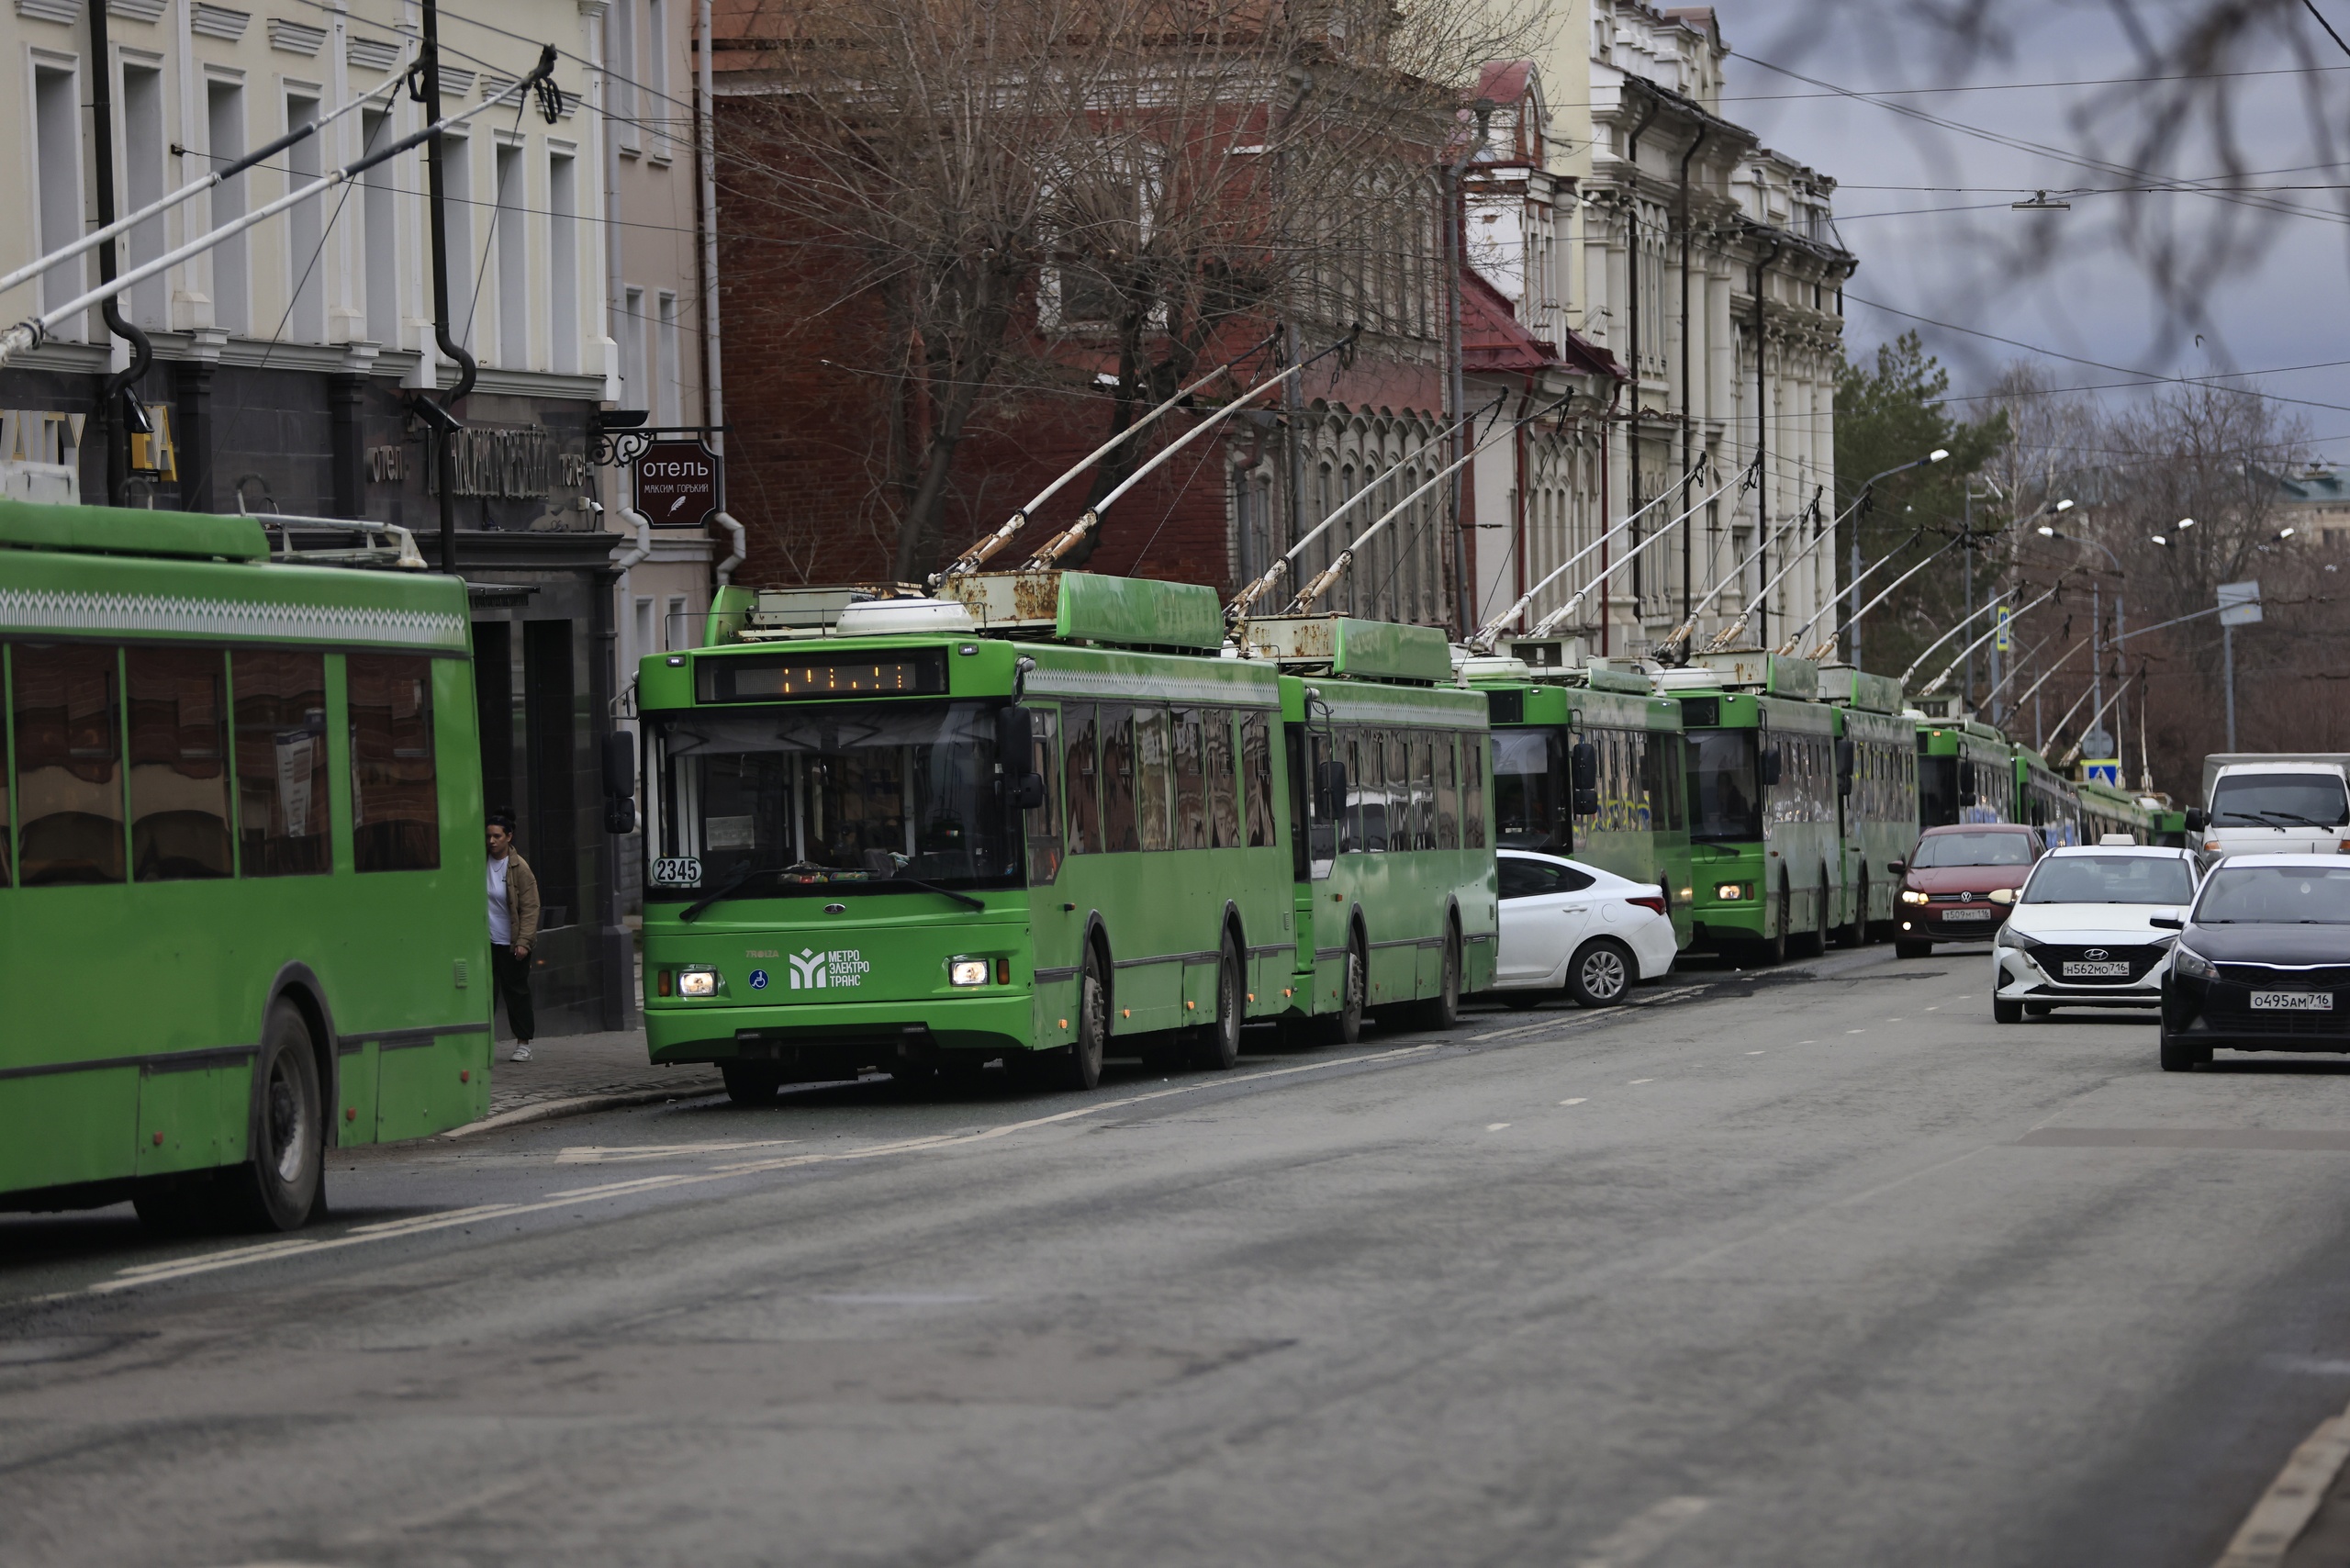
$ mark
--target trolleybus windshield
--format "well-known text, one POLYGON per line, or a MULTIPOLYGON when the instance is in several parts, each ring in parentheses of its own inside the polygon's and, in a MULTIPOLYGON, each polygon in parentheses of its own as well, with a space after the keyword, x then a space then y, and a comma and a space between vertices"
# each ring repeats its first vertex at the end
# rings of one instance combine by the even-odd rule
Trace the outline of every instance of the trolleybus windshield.
POLYGON ((1570 846, 1567 814, 1561 808, 1562 767, 1560 738, 1554 730, 1505 728, 1492 731, 1493 767, 1498 846, 1562 852, 1570 846))
POLYGON ((1695 842, 1753 841, 1762 838, 1756 731, 1740 729, 1695 731, 1687 736, 1691 803, 1690 837, 1695 842))
POLYGON ((652 721, 663 781, 658 840, 647 892, 654 899, 694 899, 740 879, 746 896, 827 895, 913 880, 955 889, 1019 886, 1023 880, 1022 846, 998 782, 996 703, 898 701, 884 705, 696 711, 652 721))

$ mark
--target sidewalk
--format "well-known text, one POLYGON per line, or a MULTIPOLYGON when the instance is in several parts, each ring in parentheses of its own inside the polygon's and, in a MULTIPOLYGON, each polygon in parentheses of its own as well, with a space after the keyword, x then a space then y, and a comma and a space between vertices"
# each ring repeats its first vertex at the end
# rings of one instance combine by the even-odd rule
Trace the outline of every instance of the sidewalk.
POLYGON ((534 1042, 532 1061, 510 1063, 511 1041, 498 1040, 491 1074, 489 1118, 458 1133, 537 1117, 514 1114, 558 1114, 620 1103, 722 1092, 721 1075, 711 1064, 655 1065, 648 1062, 646 1035, 638 1030, 543 1037, 534 1042))

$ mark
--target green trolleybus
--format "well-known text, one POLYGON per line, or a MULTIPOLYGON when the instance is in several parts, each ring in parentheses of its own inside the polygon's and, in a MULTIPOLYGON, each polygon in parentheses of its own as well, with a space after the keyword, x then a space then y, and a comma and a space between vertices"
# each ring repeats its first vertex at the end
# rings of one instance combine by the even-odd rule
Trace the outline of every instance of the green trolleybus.
POLYGON ((1869 942, 1891 938, 1897 916, 1897 899, 1900 878, 1890 867, 1909 855, 1919 834, 1915 722, 1903 716, 1902 690, 1898 680, 1835 664, 1820 671, 1821 697, 1838 709, 1841 733, 1837 757, 1849 917, 1859 928, 1846 927, 1848 935, 1869 942))
POLYGON ((1278 1020, 1354 1036, 1368 1008, 1400 1004, 1449 1023, 1460 993, 1490 983, 1496 913, 1483 700, 1453 686, 1441 633, 1326 618, 1248 623, 1237 657, 1211 588, 1045 571, 950 577, 948 599, 850 598, 838 590, 726 592, 713 607, 711 646, 645 659, 639 676, 649 815, 643 1006, 655 1061, 716 1061, 738 1102, 770 1100, 781 1084, 880 1068, 900 1075, 968 1074, 994 1058, 1032 1081, 1091 1086, 1112 1049, 1228 1068, 1245 1020, 1278 1020))
POLYGON ((1833 929, 1852 919, 1842 869, 1847 858, 1840 823, 1837 710, 1818 700, 1818 666, 1808 661, 1759 652, 1699 655, 1690 666, 1659 672, 1657 689, 1679 700, 1686 740, 1694 936, 1699 944, 1777 960, 1790 951, 1817 952, 1833 929))
POLYGON ((2083 779, 2071 785, 2076 795, 2081 823, 2081 842, 2094 846, 2109 834, 2126 834, 2139 845, 2161 842, 2165 813, 2159 802, 2140 794, 2094 779, 2083 779))
POLYGON ((464 586, 451 578, 274 562, 260 523, 248 518, 0 502, 0 676, 6 687, 0 881, 0 1207, 59 1210, 131 1199, 151 1224, 297 1226, 320 1206, 325 1148, 431 1134, 478 1118, 487 1109, 490 1025, 479 764, 464 586))
MULTIPOLYGON (((1571 857, 1660 889, 1683 947, 1690 944, 1692 895, 1680 704, 1652 693, 1650 675, 1594 661, 1564 667, 1552 655, 1538 667, 1517 656, 1528 645, 1518 644, 1506 655, 1470 657, 1461 677, 1487 697, 1492 722, 1497 845, 1571 857)), ((1539 654, 1556 655, 1558 644, 1532 644, 1539 654)))
POLYGON ((1915 719, 1919 828, 1964 823, 2017 822, 2015 749, 1998 730, 1973 719, 1915 719))

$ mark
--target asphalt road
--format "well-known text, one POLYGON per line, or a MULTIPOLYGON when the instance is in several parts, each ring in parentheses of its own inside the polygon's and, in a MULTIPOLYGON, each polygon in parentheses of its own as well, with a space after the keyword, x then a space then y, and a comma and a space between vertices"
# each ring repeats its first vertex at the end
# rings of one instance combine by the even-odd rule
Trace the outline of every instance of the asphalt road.
POLYGON ((1159 1079, 1129 1066, 1090 1096, 908 1096, 885 1081, 803 1093, 755 1113, 702 1100, 338 1158, 330 1224, 285 1241, 149 1243, 126 1214, 0 1219, 0 1557, 14 1568, 52 1563, 1540 1564, 1550 1565, 2210 1564, 2295 1444, 2350 1394, 2350 1076, 2330 1060, 2232 1058, 2193 1076, 2159 1073, 2151 1025, 2132 1017, 1994 1027, 1978 955, 1897 964, 1882 948, 1830 959, 1818 978, 1690 976, 1612 1014, 1477 1012, 1451 1036, 1384 1035, 1353 1049, 1282 1054, 1256 1040, 1236 1073, 1159 1079))

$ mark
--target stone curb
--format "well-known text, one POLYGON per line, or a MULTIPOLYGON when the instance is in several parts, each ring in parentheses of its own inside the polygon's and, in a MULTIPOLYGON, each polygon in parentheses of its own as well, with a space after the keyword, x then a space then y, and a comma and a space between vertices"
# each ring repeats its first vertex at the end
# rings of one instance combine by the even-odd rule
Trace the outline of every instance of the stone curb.
POLYGON ((513 1126, 615 1109, 674 1100, 700 1099, 724 1092, 715 1087, 699 1090, 667 1088, 565 1097, 522 1106, 436 1136, 444 1139, 455 1139, 513 1126))

